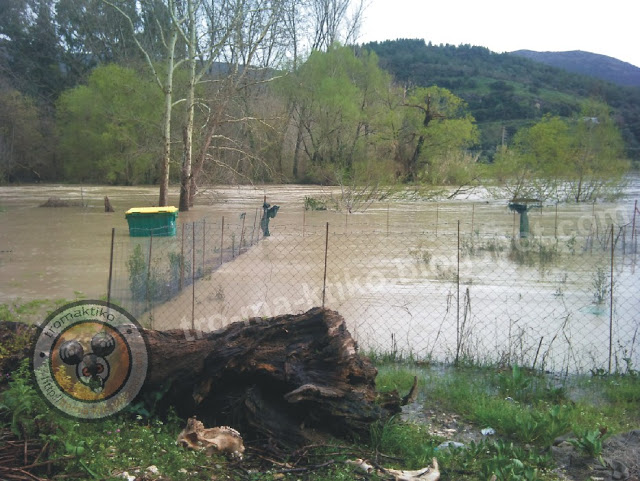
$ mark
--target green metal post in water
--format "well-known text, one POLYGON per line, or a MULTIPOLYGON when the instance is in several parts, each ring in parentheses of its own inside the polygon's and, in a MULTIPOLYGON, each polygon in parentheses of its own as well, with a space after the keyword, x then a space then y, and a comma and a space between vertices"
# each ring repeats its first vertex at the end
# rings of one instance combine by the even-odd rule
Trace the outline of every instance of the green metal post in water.
POLYGON ((540 201, 536 199, 514 199, 508 204, 511 211, 517 212, 520 216, 520 238, 528 238, 530 233, 529 221, 527 211, 528 213, 529 208, 536 206, 540 206, 540 201))

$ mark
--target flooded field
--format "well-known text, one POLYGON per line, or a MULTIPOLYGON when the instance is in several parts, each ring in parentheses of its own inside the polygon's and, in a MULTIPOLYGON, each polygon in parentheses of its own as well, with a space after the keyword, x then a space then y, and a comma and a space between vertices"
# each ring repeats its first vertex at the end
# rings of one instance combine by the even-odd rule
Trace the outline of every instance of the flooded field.
MULTIPOLYGON (((157 202, 157 189, 78 186, 0 187, 0 302, 48 298, 107 297, 112 228, 116 231, 110 298, 135 314, 141 322, 159 329, 196 327, 207 331, 252 316, 267 316, 300 311, 322 304, 341 313, 362 348, 447 362, 458 358, 491 362, 513 362, 560 371, 583 371, 591 369, 624 369, 628 359, 636 368, 640 362, 636 338, 640 327, 639 272, 636 268, 638 239, 632 232, 634 201, 640 197, 640 182, 634 180, 624 198, 612 204, 544 206, 529 213, 532 237, 519 241, 519 221, 504 199, 494 199, 481 190, 454 200, 403 193, 354 211, 304 210, 305 197, 320 201, 340 199, 340 190, 309 186, 219 187, 202 197, 192 211, 178 216, 178 236, 169 238, 129 238, 124 212, 131 207, 150 206, 157 202), (262 238, 259 226, 263 196, 281 208, 270 224, 271 237, 262 238), (51 196, 81 202, 85 207, 45 208, 37 207, 51 196), (103 197, 108 195, 117 212, 104 214, 103 197), (134 277, 140 281, 136 292, 134 277)), ((177 206, 177 191, 172 192, 172 203, 177 206)))

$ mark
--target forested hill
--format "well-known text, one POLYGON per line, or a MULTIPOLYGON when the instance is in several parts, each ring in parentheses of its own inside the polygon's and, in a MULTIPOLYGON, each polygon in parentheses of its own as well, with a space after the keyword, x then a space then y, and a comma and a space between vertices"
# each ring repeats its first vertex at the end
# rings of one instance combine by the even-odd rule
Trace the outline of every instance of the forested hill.
POLYGON ((519 56, 506 53, 500 54, 492 52, 486 48, 467 45, 456 46, 427 44, 421 39, 400 39, 395 41, 373 42, 363 46, 368 49, 375 51, 378 56, 381 67, 391 72, 398 82, 408 85, 426 86, 437 85, 448 89, 466 101, 481 130, 483 151, 489 151, 504 140, 508 142, 509 138, 519 127, 530 124, 547 114, 569 117, 579 112, 581 101, 594 96, 608 103, 614 110, 627 147, 627 153, 637 164, 640 160, 640 87, 623 87, 588 76, 573 73, 519 56))
POLYGON ((640 87, 640 68, 633 65, 608 56, 581 51, 549 52, 542 52, 527 50, 520 50, 511 52, 511 54, 528 58, 532 60, 552 66, 557 67, 576 73, 587 75, 617 84, 623 86, 640 87))

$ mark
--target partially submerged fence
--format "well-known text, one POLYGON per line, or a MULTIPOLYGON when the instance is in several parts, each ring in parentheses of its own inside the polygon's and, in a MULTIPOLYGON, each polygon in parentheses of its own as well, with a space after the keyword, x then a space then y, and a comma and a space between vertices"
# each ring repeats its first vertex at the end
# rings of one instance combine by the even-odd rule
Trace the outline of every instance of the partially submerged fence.
POLYGON ((125 238, 114 242, 110 300, 123 306, 149 327, 211 330, 251 317, 300 312, 319 305, 341 312, 361 349, 391 356, 446 362, 512 363, 554 371, 581 372, 590 370, 619 371, 637 368, 640 361, 637 344, 640 325, 639 272, 637 268, 639 226, 635 222, 636 210, 576 206, 560 211, 553 207, 530 213, 531 236, 520 238, 516 214, 485 204, 437 205, 411 211, 380 204, 356 215, 325 211, 300 211, 300 222, 294 225, 289 217, 273 219, 270 238, 261 236, 259 212, 179 224, 176 237, 125 238))

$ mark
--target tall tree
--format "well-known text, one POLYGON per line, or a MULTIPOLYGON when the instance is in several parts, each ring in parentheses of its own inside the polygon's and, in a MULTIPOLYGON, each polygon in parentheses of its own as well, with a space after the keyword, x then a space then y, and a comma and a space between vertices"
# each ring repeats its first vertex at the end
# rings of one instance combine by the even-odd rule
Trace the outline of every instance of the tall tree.
POLYGON ((309 0, 307 5, 311 32, 311 50, 328 51, 333 44, 340 43, 348 45, 353 44, 357 41, 365 7, 364 0, 309 0))
POLYGON ((499 147, 492 168, 513 198, 533 198, 544 200, 551 198, 557 198, 559 183, 569 171, 565 164, 572 158, 572 136, 569 124, 563 118, 552 116, 545 116, 542 120, 529 128, 521 129, 514 137, 512 145, 499 147))
POLYGON ((399 145, 404 154, 396 156, 400 163, 404 180, 408 181, 423 180, 435 181, 430 172, 431 167, 437 162, 454 151, 458 151, 471 146, 478 140, 478 134, 474 119, 467 111, 466 103, 446 89, 438 87, 417 88, 410 92, 403 104, 408 110, 403 124, 401 135, 403 145, 399 145))
MULTIPOLYGON (((58 33, 64 46, 64 65, 76 78, 83 79, 98 64, 118 63, 126 66, 142 60, 142 56, 134 41, 132 32, 127 19, 116 10, 101 0, 57 0, 55 8, 58 33)), ((149 51, 160 50, 160 39, 153 38, 156 27, 152 18, 150 22, 145 21, 145 11, 137 11, 135 2, 128 2, 118 5, 136 25, 136 31, 146 36, 144 44, 149 51)), ((151 54, 155 60, 157 54, 151 54)))
POLYGON ((577 202, 590 201, 618 186, 623 176, 629 168, 630 164, 624 153, 624 143, 622 136, 611 115, 609 106, 602 102, 588 99, 583 105, 580 115, 575 123, 575 131, 574 154, 568 167, 569 171, 568 178, 572 180, 568 185, 570 189, 568 195, 577 202))
POLYGON ((571 200, 578 202, 591 201, 616 189, 630 164, 624 156, 623 141, 619 131, 612 120, 607 105, 596 101, 589 101, 584 104, 580 115, 571 120, 547 116, 531 127, 518 131, 511 146, 499 149, 492 169, 514 197, 535 197, 540 199, 571 200))
POLYGON ((4 82, 0 82, 0 184, 4 181, 38 181, 51 179, 54 175, 53 155, 54 141, 46 113, 34 99, 21 93, 4 82))
POLYGON ((105 182, 128 185, 153 182, 157 179, 158 171, 154 160, 160 154, 153 133, 158 130, 162 101, 161 93, 151 81, 143 78, 134 70, 112 64, 96 68, 92 73, 86 85, 79 86, 64 93, 58 103, 58 126, 60 138, 60 156, 65 159, 65 178, 86 182, 105 182))
POLYGON ((390 77, 379 68, 375 54, 359 50, 356 56, 353 48, 334 44, 328 52, 314 51, 300 68, 281 83, 282 93, 293 101, 295 118, 292 125, 298 127, 296 145, 294 152, 294 171, 298 170, 298 157, 301 152, 319 180, 335 180, 336 176, 352 175, 354 165, 368 156, 373 136, 378 130, 383 108, 382 98, 390 83, 390 77))
POLYGON ((174 75, 176 70, 185 59, 176 59, 176 46, 178 42, 179 32, 175 21, 166 21, 169 15, 171 20, 179 18, 178 4, 177 0, 167 0, 166 6, 162 3, 151 0, 140 1, 138 5, 148 19, 155 19, 158 30, 158 34, 162 41, 163 50, 160 64, 165 68, 163 72, 157 69, 153 51, 144 44, 144 31, 140 31, 137 27, 137 18, 130 14, 126 8, 131 3, 124 0, 117 1, 101 0, 106 4, 110 5, 126 19, 134 42, 144 58, 157 84, 164 96, 162 122, 163 151, 160 163, 160 171, 159 206, 166 206, 168 202, 168 195, 171 155, 171 127, 173 103, 174 75))
POLYGON ((28 95, 50 104, 54 102, 57 96, 65 87, 65 74, 62 67, 62 48, 58 39, 54 19, 54 0, 8 0, 0 3, 0 74, 10 80, 13 87, 28 95))
MULTIPOLYGON (((229 3, 204 3, 205 21, 196 25, 206 25, 209 32, 215 32, 207 42, 206 55, 200 54, 198 69, 192 82, 193 88, 206 80, 215 86, 207 90, 212 97, 206 103, 208 114, 199 149, 190 177, 186 177, 190 167, 185 165, 181 182, 181 209, 185 210, 193 201, 197 188, 197 184, 213 148, 222 149, 245 158, 259 160, 250 144, 253 140, 252 124, 265 122, 251 113, 251 96, 257 92, 264 93, 263 85, 279 75, 274 68, 281 66, 289 44, 283 24, 285 17, 285 0, 236 0, 229 3), (231 124, 241 126, 232 137, 222 134, 223 126, 231 124), (249 141, 249 147, 244 144, 245 140, 249 141)), ((222 165, 219 158, 213 162, 222 165)), ((184 155, 183 162, 191 158, 184 155)))

